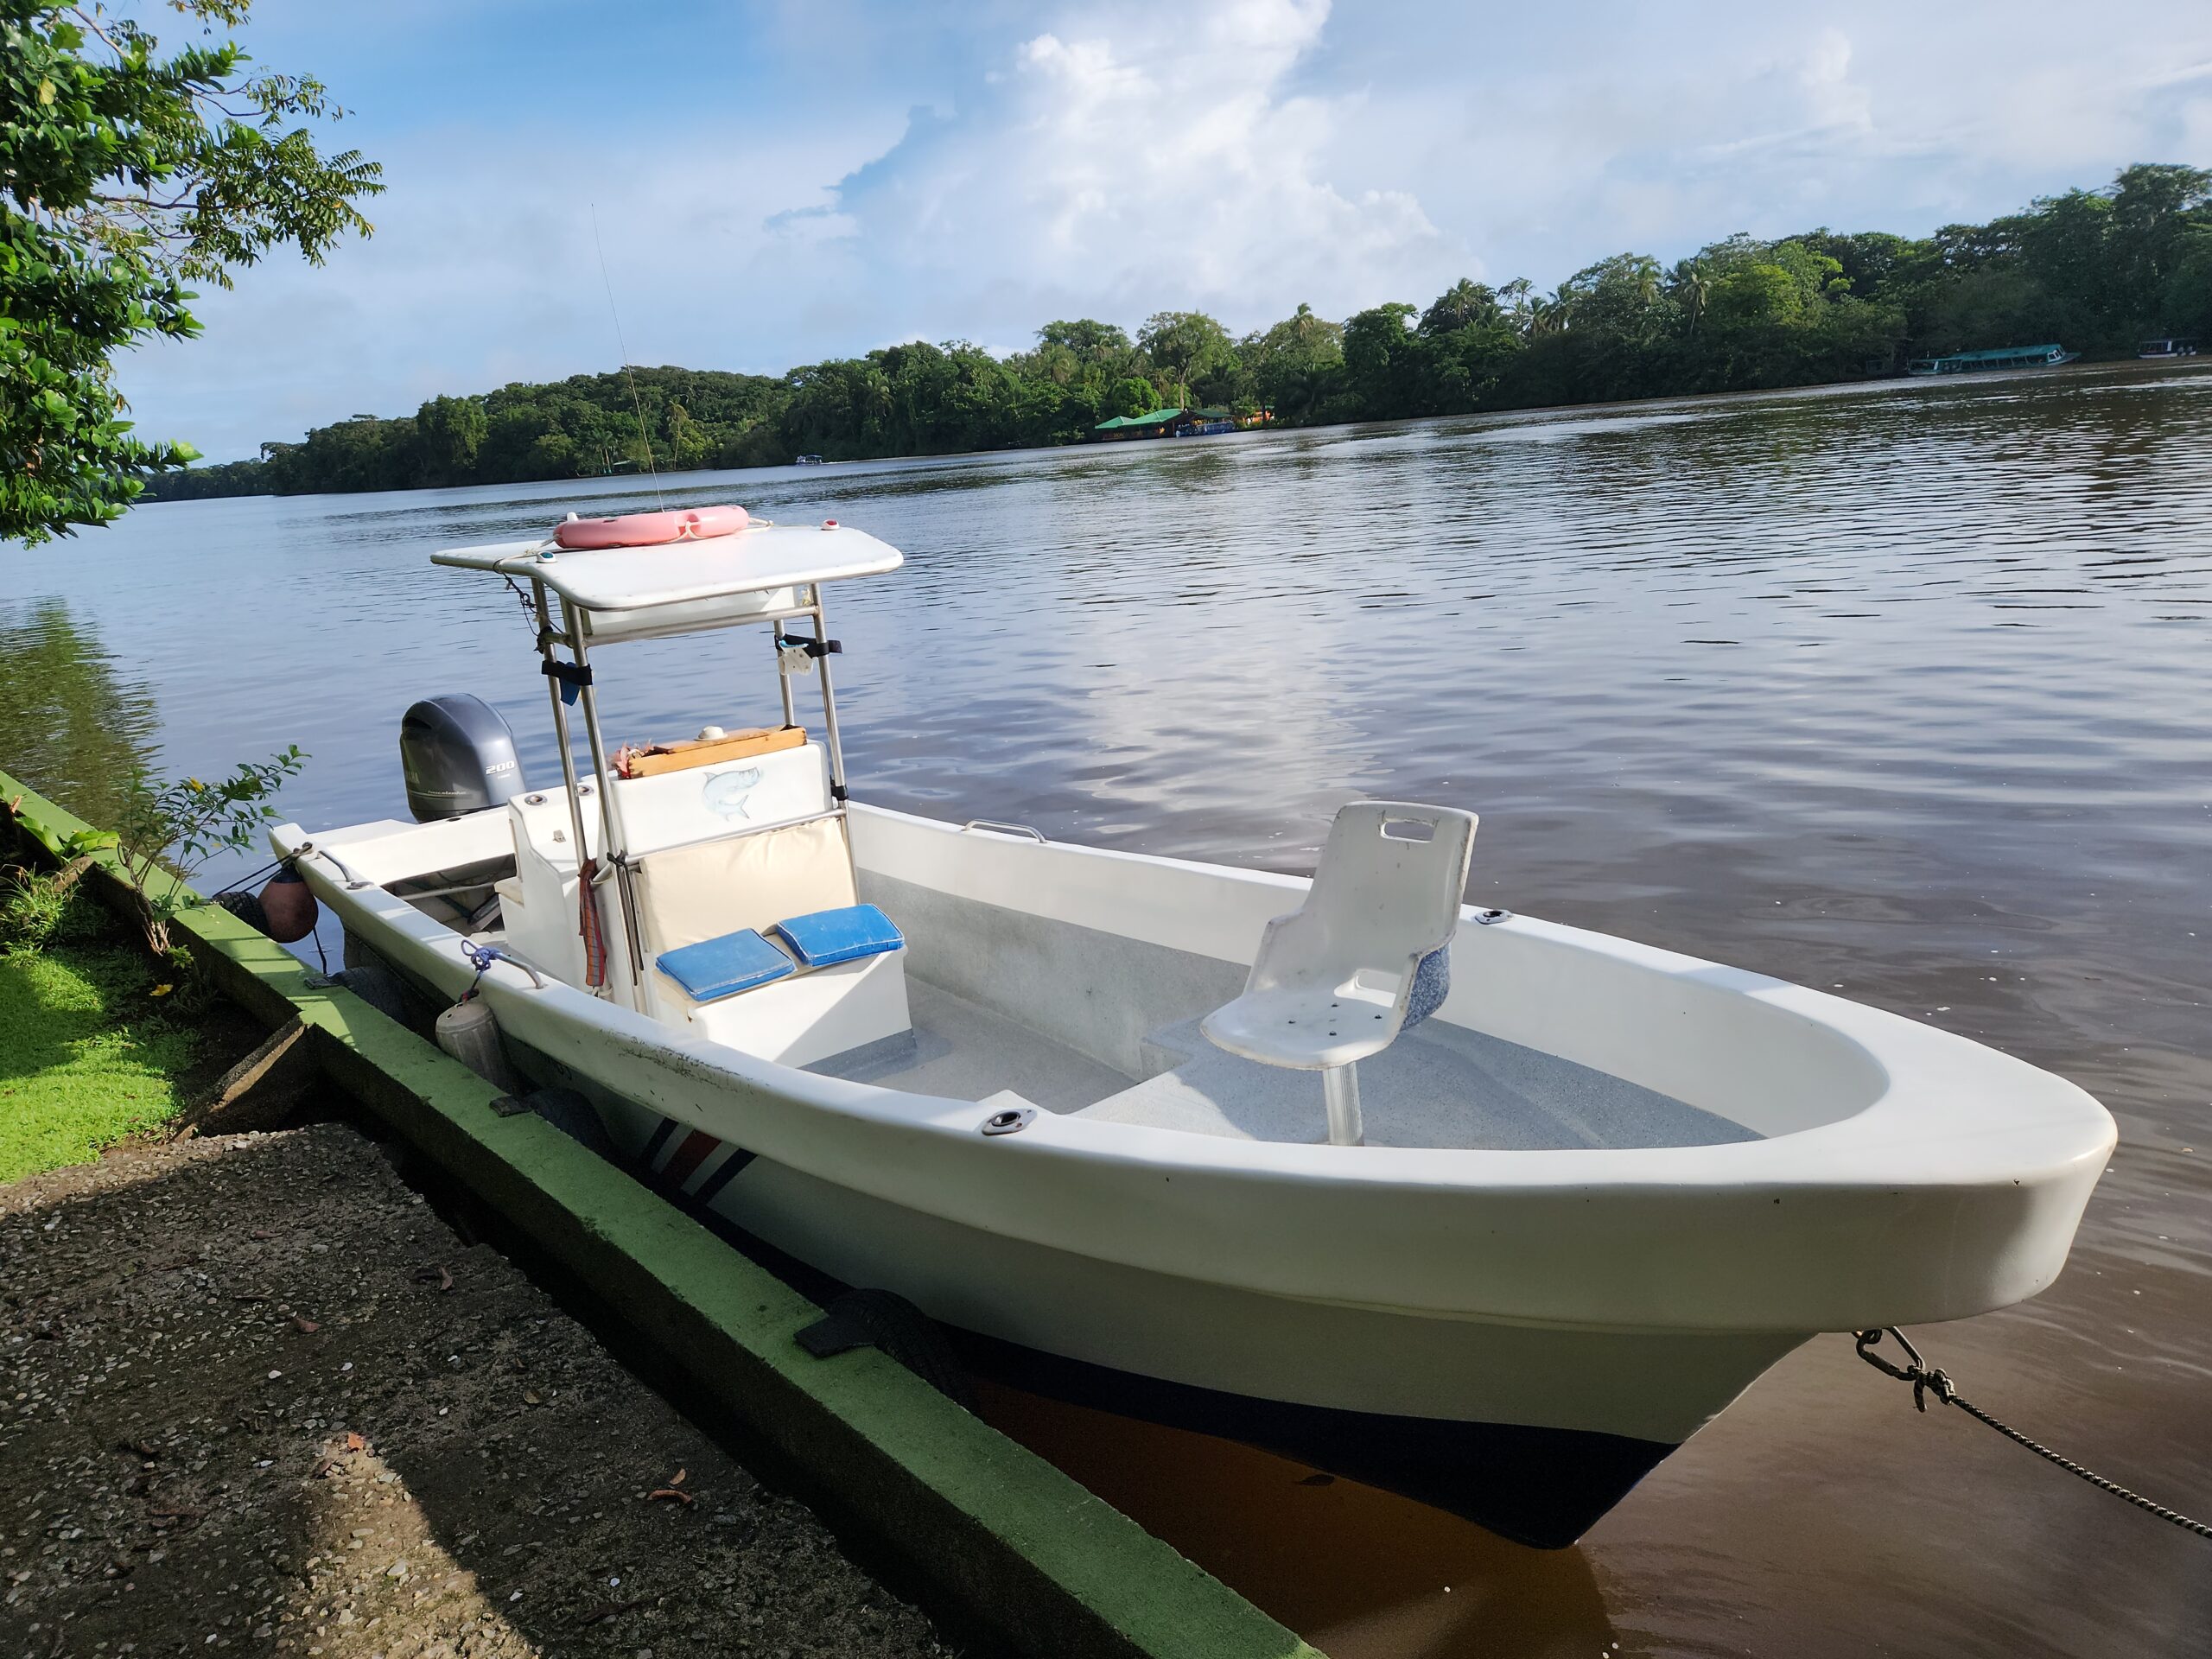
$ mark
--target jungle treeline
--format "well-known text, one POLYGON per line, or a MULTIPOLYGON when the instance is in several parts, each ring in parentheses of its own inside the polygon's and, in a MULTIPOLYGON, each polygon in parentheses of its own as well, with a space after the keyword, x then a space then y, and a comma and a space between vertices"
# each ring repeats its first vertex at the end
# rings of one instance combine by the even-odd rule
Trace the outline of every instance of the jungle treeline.
POLYGON ((2212 170, 2149 163, 2125 168, 2108 187, 2069 191, 1984 225, 1951 225, 1924 238, 1820 229, 1768 242, 1739 233, 1666 267, 1650 256, 1625 252, 1598 261, 1544 294, 1522 279, 1495 286, 1463 279, 1426 307, 1384 302, 1338 322, 1308 309, 1238 338, 1205 313, 1161 311, 1135 332, 1093 319, 1048 322, 1031 348, 1001 359, 966 342, 905 344, 765 376, 660 366, 430 399, 411 416, 351 418, 263 448, 262 457, 150 479, 149 498, 364 491, 785 463, 803 454, 838 461, 1076 442, 1102 420, 1170 404, 1271 410, 1278 424, 1301 425, 1815 384, 1895 373, 1910 356, 2053 341, 2092 357, 2126 354, 2144 337, 2212 336, 2212 170))

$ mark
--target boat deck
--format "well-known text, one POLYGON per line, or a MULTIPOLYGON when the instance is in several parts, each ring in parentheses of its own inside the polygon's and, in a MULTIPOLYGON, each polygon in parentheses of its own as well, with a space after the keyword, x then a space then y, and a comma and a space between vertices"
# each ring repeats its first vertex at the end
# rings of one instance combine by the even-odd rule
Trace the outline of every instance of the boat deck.
MULTIPOLYGON (((1406 1147, 1507 1150, 1618 1148, 1713 1145, 1760 1138, 1740 1125, 1625 1080, 1536 1050, 1431 1020, 1358 1065, 1366 1144, 1406 1147)), ((1212 1047, 1192 1020, 1155 1035, 1152 1042, 1177 1063, 1135 1087, 1084 1109, 1083 1116, 1249 1140, 1319 1143, 1325 1131, 1319 1074, 1261 1065, 1212 1047)))
MULTIPOLYGON (((818 1063, 809 1071, 877 1086, 979 1102, 1007 1091, 1053 1112, 1242 1140, 1319 1144, 1325 1136, 1319 1076, 1261 1065, 1213 1048, 1192 1019, 1154 1033, 1146 1046, 1156 1071, 1135 1079, 924 981, 908 982, 914 1036, 818 1063)), ((1507 1150, 1617 1149, 1724 1144, 1760 1138, 1739 1124, 1624 1079, 1522 1046, 1431 1020, 1359 1066, 1367 1144, 1404 1147, 1507 1150)))
POLYGON ((1130 1089, 1135 1079, 929 982, 910 976, 906 987, 913 1036, 868 1046, 804 1068, 811 1072, 890 1089, 950 1098, 981 1100, 1007 1090, 1053 1112, 1071 1113, 1130 1089))

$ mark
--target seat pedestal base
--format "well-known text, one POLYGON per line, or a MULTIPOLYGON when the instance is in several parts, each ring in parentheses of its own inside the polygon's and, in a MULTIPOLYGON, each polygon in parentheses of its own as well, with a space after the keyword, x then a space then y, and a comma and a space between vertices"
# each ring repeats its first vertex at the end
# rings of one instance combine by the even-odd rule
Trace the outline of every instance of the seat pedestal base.
POLYGON ((1330 1144, 1339 1146, 1363 1146, 1364 1136, 1356 1063, 1322 1070, 1321 1075, 1330 1144))

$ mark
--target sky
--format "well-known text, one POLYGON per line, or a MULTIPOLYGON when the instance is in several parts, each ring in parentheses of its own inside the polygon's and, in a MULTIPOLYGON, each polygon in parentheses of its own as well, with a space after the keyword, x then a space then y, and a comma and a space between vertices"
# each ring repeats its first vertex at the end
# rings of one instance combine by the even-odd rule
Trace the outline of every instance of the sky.
POLYGON ((1459 276, 1551 285, 1601 257, 1633 249, 1670 261, 1738 230, 1770 237, 1819 226, 1913 233, 2002 213, 2143 160, 2212 165, 2212 6, 2172 0, 1798 7, 1711 3, 1421 3, 1415 0, 1201 0, 1191 4, 671 3, 563 0, 259 0, 240 40, 263 67, 320 75, 351 113, 328 137, 383 163, 388 192, 368 207, 376 235, 339 247, 321 269, 278 255, 196 302, 205 334, 132 353, 120 376, 141 430, 229 460, 354 413, 405 414, 428 398, 635 363, 769 372, 919 337, 1020 350, 1049 319, 1094 315, 1132 328, 1157 309, 1205 308, 1240 334, 1309 305, 1335 318, 1389 299, 1424 304, 1459 276))

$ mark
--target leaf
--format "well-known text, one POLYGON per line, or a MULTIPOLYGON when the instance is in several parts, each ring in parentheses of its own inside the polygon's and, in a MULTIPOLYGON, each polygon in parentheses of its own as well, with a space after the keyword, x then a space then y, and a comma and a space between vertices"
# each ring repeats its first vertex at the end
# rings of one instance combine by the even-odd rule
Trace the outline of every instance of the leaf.
POLYGON ((156 986, 149 993, 150 997, 157 998, 170 994, 174 988, 172 984, 165 982, 156 986))

